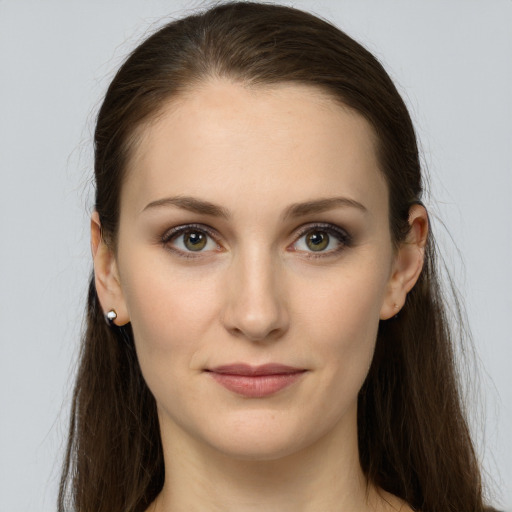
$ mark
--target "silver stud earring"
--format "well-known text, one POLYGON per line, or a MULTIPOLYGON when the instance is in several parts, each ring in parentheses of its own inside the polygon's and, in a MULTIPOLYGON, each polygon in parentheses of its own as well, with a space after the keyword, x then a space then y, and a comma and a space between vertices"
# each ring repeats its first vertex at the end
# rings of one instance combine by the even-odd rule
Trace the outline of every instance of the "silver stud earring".
POLYGON ((117 312, 114 310, 116 309, 110 309, 105 315, 105 319, 107 324, 110 327, 115 326, 114 321, 117 317, 117 312))

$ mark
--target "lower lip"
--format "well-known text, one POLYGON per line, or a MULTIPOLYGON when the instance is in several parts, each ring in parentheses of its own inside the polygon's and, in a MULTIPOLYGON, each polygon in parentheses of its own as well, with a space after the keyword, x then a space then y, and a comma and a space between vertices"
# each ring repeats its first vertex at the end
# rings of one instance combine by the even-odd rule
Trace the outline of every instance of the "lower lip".
POLYGON ((296 382, 305 372, 301 371, 295 373, 249 376, 243 375, 225 374, 209 372, 216 381, 227 389, 240 395, 251 398, 260 398, 272 395, 296 382))

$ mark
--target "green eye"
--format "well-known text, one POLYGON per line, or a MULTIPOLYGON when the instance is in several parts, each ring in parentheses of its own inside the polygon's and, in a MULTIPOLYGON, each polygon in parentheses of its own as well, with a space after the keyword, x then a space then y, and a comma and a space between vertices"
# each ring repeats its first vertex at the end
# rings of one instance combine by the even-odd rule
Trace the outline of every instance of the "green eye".
POLYGON ((173 228, 164 235, 161 240, 164 246, 176 253, 180 255, 184 255, 188 254, 192 257, 191 253, 196 253, 195 256, 200 256, 201 253, 207 253, 213 251, 218 250, 219 246, 216 242, 213 234, 208 231, 206 227, 190 225, 185 225, 173 228))
POLYGON ((322 251, 329 245, 330 237, 326 232, 322 231, 313 231, 306 235, 306 239, 305 242, 308 248, 313 251, 322 251))
POLYGON ((323 224, 305 226, 300 232, 296 241, 293 245, 293 250, 302 252, 309 257, 325 257, 332 256, 342 251, 346 248, 352 246, 352 238, 345 230, 335 225, 334 224, 323 224))
POLYGON ((207 236, 203 233, 196 231, 191 231, 184 234, 183 237, 184 237, 183 242, 186 248, 191 251, 198 251, 203 250, 207 243, 207 236))

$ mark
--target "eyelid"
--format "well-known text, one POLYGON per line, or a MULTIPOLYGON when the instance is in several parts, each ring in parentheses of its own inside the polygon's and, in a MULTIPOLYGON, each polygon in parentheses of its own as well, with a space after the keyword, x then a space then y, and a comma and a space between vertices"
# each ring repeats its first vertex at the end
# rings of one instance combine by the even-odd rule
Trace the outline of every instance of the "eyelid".
POLYGON ((300 227, 295 234, 295 239, 291 246, 293 247, 303 236, 312 231, 318 230, 319 231, 324 231, 333 236, 339 241, 340 245, 338 248, 327 251, 299 251, 293 248, 293 251, 300 252, 304 252, 306 257, 311 258, 327 257, 336 254, 346 248, 351 246, 353 241, 352 236, 344 229, 334 224, 319 222, 308 224, 300 227))
POLYGON ((192 223, 190 224, 185 224, 173 227, 169 229, 162 235, 161 240, 165 243, 170 241, 174 237, 187 231, 191 231, 195 230, 203 232, 208 235, 217 242, 219 237, 217 233, 213 229, 208 226, 203 224, 192 223))
POLYGON ((316 229, 320 230, 324 230, 328 232, 333 232, 339 235, 341 238, 348 239, 351 237, 346 230, 336 225, 331 223, 321 222, 313 222, 299 227, 296 231, 296 237, 300 237, 309 232, 316 229))
MULTIPOLYGON (((313 230, 324 231, 333 236, 337 239, 340 245, 338 248, 327 251, 305 251, 294 249, 291 251, 304 253, 306 257, 310 258, 329 257, 352 245, 352 236, 344 229, 334 224, 322 222, 317 222, 304 225, 295 230, 293 243, 291 245, 292 248, 305 235, 313 230)), ((189 231, 195 231, 203 232, 215 242, 218 248, 222 246, 219 241, 221 237, 214 229, 207 225, 194 223, 176 226, 169 229, 160 237, 160 242, 170 250, 175 253, 187 258, 195 258, 203 256, 210 251, 197 251, 197 254, 192 251, 185 251, 168 245, 173 239, 189 231)))
POLYGON ((220 238, 216 231, 206 225, 202 224, 193 223, 191 224, 187 224, 176 226, 167 230, 160 238, 160 243, 166 248, 174 253, 178 254, 182 257, 187 258, 195 258, 204 257, 204 254, 212 251, 184 251, 175 247, 168 245, 171 241, 189 231, 196 231, 204 233, 216 243, 218 248, 221 246, 218 240, 220 238))

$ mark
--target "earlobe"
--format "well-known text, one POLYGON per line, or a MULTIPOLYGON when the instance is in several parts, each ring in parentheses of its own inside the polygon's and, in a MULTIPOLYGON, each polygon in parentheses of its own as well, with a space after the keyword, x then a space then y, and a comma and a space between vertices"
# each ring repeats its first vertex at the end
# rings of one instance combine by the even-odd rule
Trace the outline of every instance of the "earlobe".
POLYGON ((386 320, 396 315, 403 306, 405 302, 407 294, 415 285, 423 268, 425 248, 427 242, 428 232, 428 215, 424 206, 416 204, 410 208, 409 215, 409 224, 410 228, 405 240, 398 249, 392 274, 388 283, 388 288, 386 296, 380 312, 380 320, 386 320))
POLYGON ((119 326, 129 322, 129 318, 126 307, 118 272, 115 255, 111 247, 109 247, 103 238, 101 230, 101 226, 98 213, 94 211, 91 217, 91 248, 94 265, 94 272, 96 291, 105 316, 111 310, 115 310, 117 315, 114 323, 119 326))

